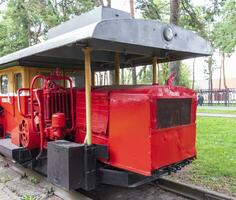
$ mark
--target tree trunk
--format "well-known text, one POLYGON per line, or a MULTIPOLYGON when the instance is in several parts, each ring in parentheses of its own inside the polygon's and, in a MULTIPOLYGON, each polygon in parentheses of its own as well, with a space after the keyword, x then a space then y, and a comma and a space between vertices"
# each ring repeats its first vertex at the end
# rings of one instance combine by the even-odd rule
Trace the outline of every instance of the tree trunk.
MULTIPOLYGON (((221 90, 221 81, 222 79, 221 78, 222 77, 222 66, 223 66, 223 59, 221 60, 221 66, 220 65, 219 90, 221 90)), ((223 57, 222 57, 223 58, 223 57)))
POLYGON ((137 84, 137 78, 136 71, 136 67, 133 67, 132 70, 132 84, 135 85, 137 84))
POLYGON ((195 87, 195 57, 193 61, 193 65, 192 68, 193 66, 192 71, 193 75, 192 73, 192 80, 193 78, 192 83, 192 88, 194 91, 195 87))
POLYGON ((225 53, 222 53, 222 66, 223 74, 224 88, 227 89, 226 79, 225 70, 225 53))
POLYGON ((114 85, 115 83, 115 74, 114 70, 110 70, 109 73, 109 82, 110 80, 109 85, 114 85))
POLYGON ((98 6, 104 6, 104 4, 103 0, 95 0, 95 5, 98 6))
POLYGON ((143 68, 143 75, 144 73, 143 80, 145 80, 146 82, 147 78, 147 67, 146 64, 143 68))
POLYGON ((122 68, 121 71, 121 81, 124 86, 125 82, 125 75, 124 72, 125 74, 124 70, 126 69, 122 68))
MULTIPOLYGON (((132 67, 132 84, 136 85, 137 84, 137 80, 136 69, 135 67, 132 67)), ((134 0, 130 0, 130 9, 131 17, 134 18, 135 18, 135 13, 134 4, 134 0)))
POLYGON ((157 81, 159 85, 160 83, 160 70, 161 64, 158 64, 157 62, 158 72, 158 80, 157 81))
MULTIPOLYGON (((115 83, 115 71, 114 70, 110 70, 109 73, 109 75, 110 85, 114 85, 115 83)), ((111 0, 107 0, 107 7, 111 8, 111 0)), ((104 1, 102 0, 101 0, 102 2, 104 1)), ((104 3, 103 4, 104 6, 104 3)))
POLYGON ((130 13, 132 18, 135 18, 135 13, 134 4, 134 0, 130 0, 130 13))
POLYGON ((213 59, 211 55, 208 60, 208 64, 209 78, 209 100, 208 102, 211 106, 213 102, 213 96, 212 91, 213 93, 212 89, 213 91, 213 78, 212 80, 213 76, 213 72, 212 68, 213 64, 213 59))
POLYGON ((178 5, 180 5, 180 1, 178 0, 170 0, 170 23, 173 24, 178 25, 179 17, 180 10, 180 6, 178 5))
MULTIPOLYGON (((178 25, 179 20, 180 8, 180 0, 170 0, 170 22, 171 24, 178 25)), ((178 85, 179 84, 180 70, 180 63, 181 65, 180 61, 175 61, 177 62, 171 62, 170 65, 170 72, 171 74, 175 72, 176 72, 176 73, 175 82, 174 80, 175 85, 178 85)))
POLYGON ((110 7, 111 9, 111 0, 107 0, 107 7, 110 7))
POLYGON ((103 84, 103 76, 102 72, 99 72, 99 86, 102 86, 103 84))
POLYGON ((109 85, 108 75, 109 75, 107 70, 106 72, 105 70, 104 75, 104 85, 109 85))

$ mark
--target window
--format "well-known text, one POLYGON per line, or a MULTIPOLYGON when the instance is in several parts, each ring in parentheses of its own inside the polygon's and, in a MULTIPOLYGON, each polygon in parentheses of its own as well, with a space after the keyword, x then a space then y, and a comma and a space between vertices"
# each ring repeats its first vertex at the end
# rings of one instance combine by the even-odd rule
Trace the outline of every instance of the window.
POLYGON ((6 75, 1 75, 1 93, 3 94, 7 94, 8 92, 8 76, 6 75))
MULTIPOLYGON (((42 76, 49 77, 50 76, 50 72, 41 72, 38 74, 44 75, 42 76)), ((40 80, 40 87, 43 87, 43 81, 45 80, 41 79, 40 80)))
MULTIPOLYGON (((72 82, 72 87, 84 87, 85 85, 85 77, 83 71, 82 73, 77 71, 73 71, 75 72, 68 72, 67 71, 66 76, 69 76, 71 78, 72 82)), ((66 86, 69 87, 69 83, 67 80, 66 86)))
POLYGON ((161 99, 157 100, 157 109, 156 113, 157 123, 157 128, 165 128, 179 126, 192 123, 191 122, 191 109, 192 99, 161 99))
POLYGON ((22 74, 21 73, 17 73, 15 74, 14 75, 15 88, 15 92, 17 92, 18 89, 22 88, 22 74))

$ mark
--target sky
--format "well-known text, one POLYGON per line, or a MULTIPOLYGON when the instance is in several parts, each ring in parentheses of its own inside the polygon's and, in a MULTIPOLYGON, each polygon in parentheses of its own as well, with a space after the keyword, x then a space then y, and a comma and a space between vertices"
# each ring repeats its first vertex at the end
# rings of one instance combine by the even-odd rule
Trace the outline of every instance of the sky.
MULTIPOLYGON (((226 57, 225 61, 226 77, 232 78, 236 78, 236 53, 235 53, 230 57, 226 57)), ((204 60, 207 58, 197 58, 195 61, 195 67, 196 65, 195 74, 196 80, 205 80, 206 78, 204 74, 204 68, 206 68, 206 63, 204 60)), ((112 0, 112 7, 118 9, 129 12, 130 11, 130 7, 129 0, 112 0)), ((214 52, 214 59, 215 57, 217 67, 219 68, 221 61, 221 57, 218 55, 220 54, 216 52, 215 54, 214 52)), ((203 5, 209 2, 208 0, 193 0, 193 4, 198 5, 203 5)), ((188 65, 189 68, 191 73, 192 73, 192 71, 193 59, 189 59, 184 61, 184 63, 188 65)), ((213 75, 214 80, 219 78, 219 69, 216 69, 213 75)), ((141 17, 141 13, 138 11, 136 11, 136 17, 139 18, 141 17)), ((4 5, 2 5, 1 7, 0 5, 0 10, 4 8, 4 5)), ((170 0, 166 0, 168 1, 170 0)))

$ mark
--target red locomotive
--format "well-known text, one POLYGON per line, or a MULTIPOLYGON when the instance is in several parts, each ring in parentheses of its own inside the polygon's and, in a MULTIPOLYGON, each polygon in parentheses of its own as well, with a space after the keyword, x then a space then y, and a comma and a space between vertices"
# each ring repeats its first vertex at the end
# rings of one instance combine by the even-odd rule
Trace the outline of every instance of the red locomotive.
POLYGON ((134 187, 156 179, 161 175, 175 171, 190 163, 196 156, 195 142, 196 138, 196 96, 193 90, 172 85, 173 75, 164 86, 156 84, 156 63, 183 59, 211 54, 211 47, 205 40, 193 33, 176 26, 163 24, 157 21, 141 20, 130 18, 129 14, 115 9, 100 7, 61 25, 49 31, 49 39, 42 43, 0 58, 1 92, 1 104, 0 121, 1 129, 0 152, 4 155, 11 157, 25 166, 30 167, 47 175, 50 181, 68 189, 75 189, 82 188, 88 190, 94 189, 98 184, 103 183, 122 186, 134 187), (119 68, 132 67, 153 63, 153 85, 127 86, 119 86, 119 68), (92 74, 97 71, 114 69, 116 74, 116 86, 92 86, 92 74))

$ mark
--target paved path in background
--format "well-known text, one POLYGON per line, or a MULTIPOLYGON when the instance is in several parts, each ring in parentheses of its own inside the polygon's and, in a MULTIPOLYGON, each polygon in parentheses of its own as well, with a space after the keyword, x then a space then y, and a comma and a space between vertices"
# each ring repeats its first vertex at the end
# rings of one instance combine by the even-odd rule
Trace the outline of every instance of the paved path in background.
POLYGON ((236 118, 236 114, 222 114, 208 113, 197 113, 197 116, 214 117, 218 117, 227 118, 236 118))
POLYGON ((203 109, 216 110, 236 110, 236 107, 234 106, 229 107, 221 106, 198 106, 199 109, 203 109))

